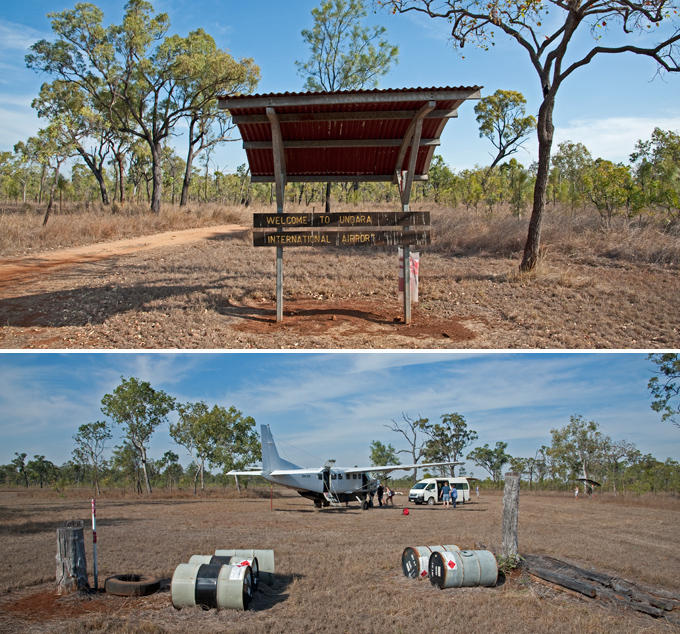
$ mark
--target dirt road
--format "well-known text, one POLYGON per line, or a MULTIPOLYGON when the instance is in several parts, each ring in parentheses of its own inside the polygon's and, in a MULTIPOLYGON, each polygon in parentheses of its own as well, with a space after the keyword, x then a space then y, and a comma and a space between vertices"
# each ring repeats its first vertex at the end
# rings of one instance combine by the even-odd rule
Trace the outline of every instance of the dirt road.
POLYGON ((203 240, 219 238, 228 234, 245 231, 245 227, 238 225, 223 225, 217 226, 165 232, 157 234, 96 244, 27 256, 0 259, 0 297, 16 296, 15 290, 16 284, 30 280, 63 267, 100 261, 108 258, 170 245, 178 245, 203 240))

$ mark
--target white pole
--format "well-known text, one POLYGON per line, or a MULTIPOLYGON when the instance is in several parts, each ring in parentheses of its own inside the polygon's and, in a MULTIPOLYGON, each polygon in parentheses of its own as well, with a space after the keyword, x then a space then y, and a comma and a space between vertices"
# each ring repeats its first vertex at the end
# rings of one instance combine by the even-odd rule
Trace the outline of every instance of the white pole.
POLYGON ((92 499, 92 523, 93 545, 94 578, 94 587, 95 591, 98 590, 98 578, 97 555, 97 548, 96 525, 96 510, 95 499, 92 499))

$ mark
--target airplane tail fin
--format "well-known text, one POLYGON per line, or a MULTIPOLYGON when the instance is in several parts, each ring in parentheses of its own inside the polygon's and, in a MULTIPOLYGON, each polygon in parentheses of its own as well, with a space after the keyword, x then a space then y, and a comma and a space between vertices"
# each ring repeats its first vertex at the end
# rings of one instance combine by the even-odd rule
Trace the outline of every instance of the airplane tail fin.
POLYGON ((280 458, 270 430, 269 425, 261 425, 262 471, 266 473, 277 470, 283 470, 298 469, 301 467, 281 458, 280 458))

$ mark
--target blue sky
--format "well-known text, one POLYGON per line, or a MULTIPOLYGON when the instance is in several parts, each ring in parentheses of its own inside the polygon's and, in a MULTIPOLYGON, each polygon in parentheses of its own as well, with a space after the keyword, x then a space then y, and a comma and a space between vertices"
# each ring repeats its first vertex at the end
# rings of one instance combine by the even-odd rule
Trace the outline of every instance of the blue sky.
MULTIPOLYGON (((209 405, 234 406, 259 424, 269 424, 286 459, 311 468, 334 458, 339 466, 369 465, 369 445, 374 439, 406 449, 399 435, 383 426, 406 415, 438 422, 442 415, 458 412, 478 434, 480 444, 506 441, 510 455, 531 457, 541 445, 550 444, 550 429, 566 426, 573 414, 598 422, 603 432, 617 440, 626 439, 660 459, 680 459, 680 431, 651 410, 647 384, 654 366, 643 353, 341 353, 4 353, 0 355, 0 464, 8 464, 16 452, 44 456, 59 465, 69 459, 73 448, 72 438, 80 424, 105 419, 100 410, 102 397, 120 384, 121 377, 135 376, 184 402, 204 401, 209 405)), ((188 462, 184 450, 170 442, 167 426, 158 429, 151 442, 151 457, 158 458, 170 448, 188 462)), ((475 475, 484 475, 480 467, 470 466, 475 475)))
MULTIPOLYGON (((656 67, 652 61, 629 54, 599 58, 570 78, 561 89, 555 113, 556 142, 567 140, 584 143, 594 156, 626 163, 637 139, 648 139, 655 125, 667 130, 680 130, 680 76, 655 77, 656 67)), ((154 0, 155 11, 169 13, 173 31, 183 35, 201 26, 216 39, 218 46, 229 49, 234 57, 253 57, 263 71, 258 93, 300 91, 304 82, 296 73, 295 61, 305 60, 309 54, 299 32, 311 26, 311 10, 319 0, 250 0, 154 0)), ((498 37, 495 48, 489 53, 468 46, 464 59, 452 50, 445 22, 414 14, 393 16, 382 13, 370 16, 369 22, 387 26, 389 39, 400 46, 400 64, 380 82, 383 88, 482 85, 484 97, 498 89, 519 90, 528 99, 528 113, 537 113, 540 95, 537 77, 526 56, 515 44, 498 37)), ((52 39, 47 12, 72 8, 76 3, 62 0, 32 0, 28 2, 3 2, 0 11, 0 150, 10 150, 14 144, 37 131, 40 122, 29 107, 42 82, 49 80, 25 68, 24 57, 30 44, 42 38, 52 39)), ((479 137, 473 110, 474 101, 461 106, 459 118, 448 122, 439 153, 453 169, 489 164, 492 145, 479 137)), ((215 154, 212 167, 232 171, 246 159, 239 143, 230 143, 215 154)), ((97 3, 105 11, 105 23, 120 23, 124 0, 102 0, 97 3)), ((537 145, 533 138, 516 157, 527 166, 535 159, 537 145)), ((576 43, 583 47, 590 44, 587 33, 576 43)), ((186 153, 180 139, 175 140, 179 154, 186 153)))

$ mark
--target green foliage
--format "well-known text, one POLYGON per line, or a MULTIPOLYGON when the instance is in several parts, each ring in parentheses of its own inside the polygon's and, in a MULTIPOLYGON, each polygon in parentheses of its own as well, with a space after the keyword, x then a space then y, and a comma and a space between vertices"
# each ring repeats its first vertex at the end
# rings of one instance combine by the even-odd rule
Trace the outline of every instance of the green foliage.
POLYGON ((97 421, 92 423, 86 423, 79 426, 77 434, 73 438, 77 445, 73 452, 74 460, 82 465, 88 465, 92 467, 94 477, 93 482, 96 493, 100 495, 99 476, 99 469, 101 465, 103 452, 106 448, 106 444, 112 437, 112 433, 107 423, 102 421, 97 421))
POLYGON ((489 169, 493 168, 497 164, 505 157, 517 152, 528 136, 536 127, 536 118, 531 115, 526 115, 526 100, 522 94, 516 91, 497 90, 494 94, 481 99, 474 109, 480 132, 480 136, 488 139, 498 151, 492 162, 489 169))
POLYGON ((651 406, 654 411, 662 413, 662 420, 669 420, 675 425, 680 427, 680 355, 676 353, 661 353, 659 354, 650 354, 648 358, 657 366, 654 372, 657 376, 652 377, 648 383, 648 387, 654 400, 651 406))
MULTIPOLYGON (((385 445, 379 441, 375 440, 370 443, 370 458, 372 466, 376 466, 395 465, 400 464, 396 451, 392 444, 385 445)), ((382 479, 386 479, 387 475, 385 472, 379 472, 378 477, 382 479)))
POLYGON ((306 79, 304 89, 311 91, 335 91, 377 87, 379 78, 388 72, 392 63, 398 62, 398 46, 393 46, 383 37, 386 32, 386 28, 376 26, 370 29, 361 25, 367 14, 363 0, 324 0, 321 6, 312 10, 314 25, 312 29, 303 29, 302 35, 311 52, 309 60, 305 62, 296 62, 299 74, 306 79))
MULTIPOLYGON (((430 424, 427 420, 422 428, 429 438, 425 445, 424 457, 429 462, 452 462, 459 461, 465 449, 477 440, 477 433, 469 429, 464 417, 457 413, 441 415, 441 423, 430 424)), ((455 476, 455 464, 449 468, 451 476, 455 476)))
POLYGON ((606 222, 607 226, 611 227, 612 216, 620 212, 623 207, 630 209, 631 201, 634 197, 634 183, 629 168, 620 164, 616 165, 610 161, 597 159, 585 175, 584 182, 587 193, 591 201, 599 211, 601 216, 606 222))
POLYGON ((554 466, 563 478, 574 479, 580 477, 589 478, 597 465, 602 464, 607 438, 603 435, 595 421, 585 421, 581 415, 573 415, 570 419, 570 423, 562 429, 551 429, 552 443, 549 450, 554 466))
POLYGON ((670 218, 676 218, 680 213, 680 134, 655 128, 649 141, 638 140, 634 150, 630 157, 631 162, 635 164, 634 168, 636 181, 643 193, 645 203, 652 208, 657 207, 663 209, 670 218))
POLYGON ((185 38, 176 35, 165 37, 170 25, 167 14, 154 14, 152 4, 143 0, 128 0, 122 24, 103 27, 103 12, 92 4, 78 3, 74 9, 49 14, 56 40, 51 43, 43 39, 33 45, 26 59, 29 68, 54 75, 76 93, 81 90, 85 99, 95 112, 106 113, 109 125, 119 138, 126 135, 138 138, 148 145, 151 158, 151 207, 154 212, 160 211, 162 186, 161 169, 161 150, 163 141, 169 137, 178 121, 187 116, 198 127, 197 138, 192 127, 189 146, 196 152, 195 144, 204 139, 212 122, 221 118, 215 107, 216 96, 234 91, 251 90, 259 78, 259 69, 250 59, 235 62, 227 52, 217 49, 212 38, 200 28, 185 38))
POLYGON ((490 475, 494 483, 501 482, 503 466, 511 460, 511 456, 505 452, 509 443, 498 441, 492 450, 487 443, 482 447, 478 447, 474 449, 468 454, 467 459, 474 461, 475 464, 485 469, 490 475))
POLYGON ((127 440, 138 454, 145 476, 147 492, 151 494, 151 486, 147 468, 147 446, 150 438, 157 427, 167 421, 167 416, 175 407, 175 399, 169 396, 165 392, 154 390, 148 382, 142 381, 134 377, 127 379, 121 377, 121 384, 110 394, 105 395, 102 399, 102 412, 113 420, 114 424, 123 426, 127 440))

